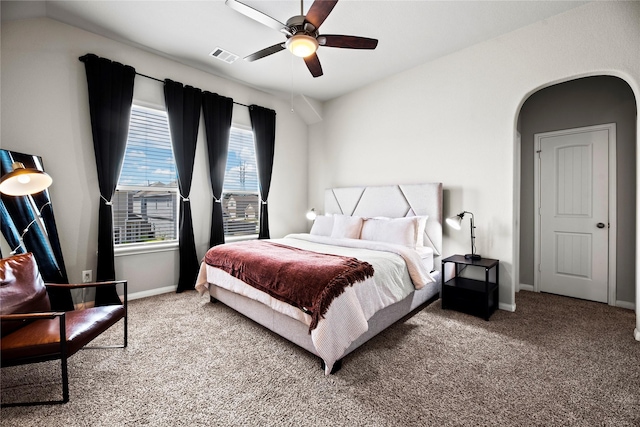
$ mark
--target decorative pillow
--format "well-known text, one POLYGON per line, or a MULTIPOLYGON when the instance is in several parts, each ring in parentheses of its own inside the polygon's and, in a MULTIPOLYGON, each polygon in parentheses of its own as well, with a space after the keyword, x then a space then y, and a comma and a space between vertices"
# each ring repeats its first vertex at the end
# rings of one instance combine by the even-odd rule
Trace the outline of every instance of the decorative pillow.
POLYGON ((334 222, 334 217, 327 215, 321 216, 323 215, 317 215, 310 231, 311 235, 325 236, 329 237, 332 233, 334 222))
POLYGON ((361 239, 365 240, 369 240, 395 244, 415 248, 419 225, 418 217, 408 217, 404 218, 367 218, 362 226, 361 239))
POLYGON ((331 233, 331 238, 344 238, 359 239, 363 223, 363 218, 356 216, 334 215, 333 229, 331 233))

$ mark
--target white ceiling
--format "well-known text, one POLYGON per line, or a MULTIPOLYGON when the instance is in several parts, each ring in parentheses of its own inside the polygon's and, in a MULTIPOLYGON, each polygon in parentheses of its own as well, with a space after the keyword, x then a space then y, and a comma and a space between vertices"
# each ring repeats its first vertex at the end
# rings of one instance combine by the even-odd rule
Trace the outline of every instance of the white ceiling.
MULTIPOLYGON (((320 47, 318 53, 325 75, 313 79, 301 58, 294 57, 286 50, 254 62, 247 62, 240 58, 285 40, 282 34, 251 19, 226 6, 224 0, 176 1, 2 1, 2 20, 45 16, 167 57, 213 74, 239 81, 256 88, 285 97, 292 93, 305 95, 320 101, 329 100, 386 77, 563 12, 587 2, 583 1, 454 1, 340 0, 320 29, 320 34, 345 34, 375 38, 380 41, 376 50, 355 50, 320 47), (230 65, 208 56, 217 46, 241 57, 230 65)), ((282 22, 300 13, 300 2, 295 0, 239 0, 282 22)), ((311 4, 311 0, 304 0, 305 14, 311 4)))

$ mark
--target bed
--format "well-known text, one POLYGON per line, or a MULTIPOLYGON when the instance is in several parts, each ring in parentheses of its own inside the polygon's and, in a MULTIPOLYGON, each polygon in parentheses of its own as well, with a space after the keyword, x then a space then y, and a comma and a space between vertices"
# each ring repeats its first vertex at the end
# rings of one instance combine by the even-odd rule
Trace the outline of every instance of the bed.
POLYGON ((320 357, 325 374, 334 373, 342 366, 342 359, 389 326, 437 298, 441 287, 442 219, 442 183, 422 184, 337 188, 325 190, 324 214, 317 217, 309 233, 288 235, 283 238, 264 241, 229 243, 211 248, 201 264, 195 288, 203 295, 207 293, 212 302, 219 301, 315 355, 320 357), (249 276, 239 276, 223 262, 215 263, 221 252, 228 251, 227 260, 234 261, 235 250, 244 250, 248 252, 270 252, 249 245, 267 245, 274 250, 299 251, 303 255, 318 253, 314 257, 333 257, 358 260, 358 266, 371 265, 373 274, 344 287, 327 305, 319 316, 315 308, 310 310, 301 305, 294 306, 273 295, 271 291, 249 285, 254 280, 249 276), (415 237, 415 247, 403 242, 415 237), (361 226, 356 234, 358 218, 361 226))

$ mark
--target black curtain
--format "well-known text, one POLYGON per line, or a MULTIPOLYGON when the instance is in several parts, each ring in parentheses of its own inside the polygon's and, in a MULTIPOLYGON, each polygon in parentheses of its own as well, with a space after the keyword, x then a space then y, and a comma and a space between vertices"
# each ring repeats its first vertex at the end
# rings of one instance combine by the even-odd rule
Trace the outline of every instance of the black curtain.
MULTIPOLYGON (((44 281, 48 283, 69 283, 62 253, 49 192, 46 188, 45 190, 30 196, 9 196, 2 193, 0 201, 0 221, 3 235, 14 253, 25 253, 20 241, 21 235, 27 252, 32 252, 44 281)), ((12 162, 24 163, 25 167, 44 171, 42 159, 38 156, 0 149, 0 176, 12 171, 12 162)), ((69 290, 50 289, 49 295, 53 309, 68 311, 74 309, 72 298, 69 290)))
MULTIPOLYGON (((97 273, 95 278, 99 281, 115 280, 112 211, 111 201, 117 185, 126 147, 133 95, 135 68, 87 53, 79 59, 85 63, 88 87, 90 112, 94 149, 100 194, 97 273)), ((114 286, 107 288, 96 288, 95 305, 121 304, 114 286)))
POLYGON ((229 139, 233 108, 233 99, 209 92, 204 92, 202 102, 208 151, 209 169, 211 186, 213 197, 213 204, 209 247, 224 243, 224 229, 221 199, 227 158, 229 139))
POLYGON ((270 187, 272 173, 275 148, 275 133, 276 111, 255 105, 251 105, 249 109, 251 122, 255 140, 256 156, 259 178, 259 185, 261 202, 260 211, 260 220, 259 239, 266 239, 270 238, 268 218, 268 210, 267 203, 270 187))
POLYGON ((202 90, 166 79, 164 87, 165 97, 173 150, 177 170, 179 190, 181 195, 179 241, 180 271, 177 293, 195 289, 195 283, 198 271, 198 263, 193 232, 191 208, 189 201, 198 130, 202 100, 202 90))

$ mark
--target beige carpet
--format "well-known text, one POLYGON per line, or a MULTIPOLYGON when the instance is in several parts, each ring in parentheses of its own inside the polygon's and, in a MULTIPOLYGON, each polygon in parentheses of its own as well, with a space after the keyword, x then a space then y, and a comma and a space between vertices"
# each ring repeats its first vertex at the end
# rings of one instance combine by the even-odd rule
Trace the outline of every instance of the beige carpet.
MULTIPOLYGON (((395 325, 346 358, 342 370, 333 376, 323 376, 318 359, 220 304, 210 304, 194 292, 162 295, 130 302, 130 344, 127 349, 83 350, 69 359, 70 403, 62 405, 2 409, 1 426, 475 426, 640 426, 640 343, 632 339, 636 315, 630 310, 612 308, 607 305, 524 291, 516 294, 517 312, 497 311, 489 321, 442 309, 438 300, 406 321, 395 325)), ((48 363, 2 369, 2 402, 19 398, 59 398, 59 363, 48 363)), ((104 337, 116 343, 121 335, 120 324, 104 337)))

